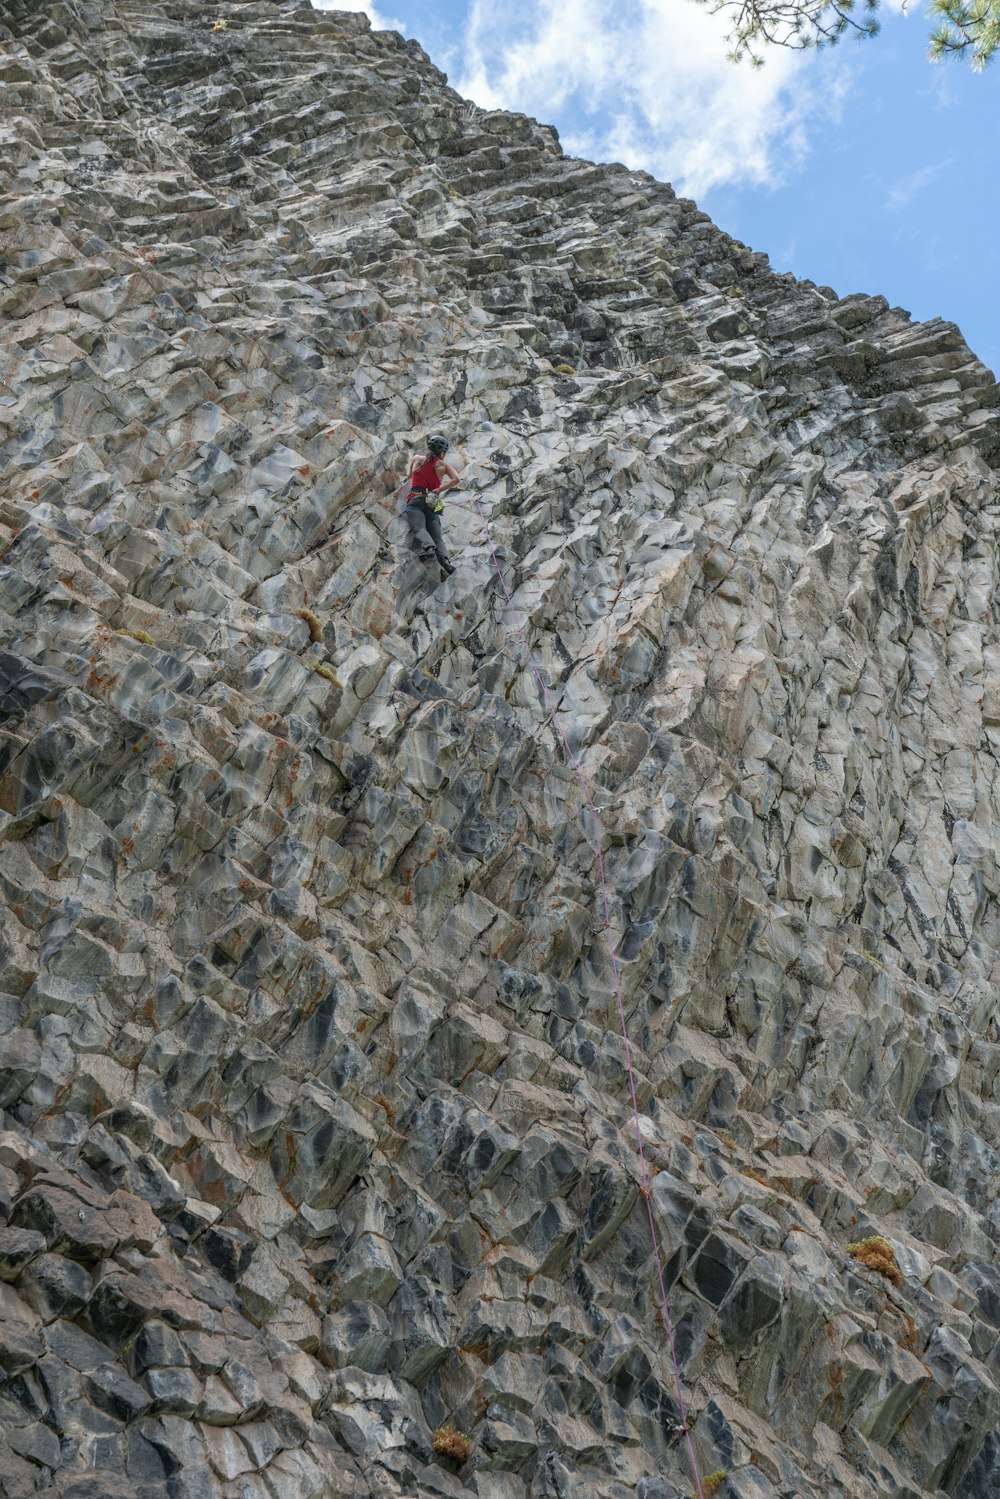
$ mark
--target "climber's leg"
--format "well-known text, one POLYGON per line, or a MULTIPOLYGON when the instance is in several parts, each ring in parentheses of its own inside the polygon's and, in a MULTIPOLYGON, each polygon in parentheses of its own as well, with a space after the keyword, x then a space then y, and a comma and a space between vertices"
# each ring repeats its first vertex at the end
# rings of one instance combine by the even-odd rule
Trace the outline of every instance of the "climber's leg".
POLYGON ((443 540, 440 515, 433 512, 428 506, 426 524, 426 528, 431 540, 440 568, 446 573, 450 573, 454 570, 450 562, 443 540))
POLYGON ((436 554, 437 550, 433 537, 429 534, 428 513, 422 501, 415 499, 406 504, 405 513, 415 550, 422 557, 428 559, 436 554))

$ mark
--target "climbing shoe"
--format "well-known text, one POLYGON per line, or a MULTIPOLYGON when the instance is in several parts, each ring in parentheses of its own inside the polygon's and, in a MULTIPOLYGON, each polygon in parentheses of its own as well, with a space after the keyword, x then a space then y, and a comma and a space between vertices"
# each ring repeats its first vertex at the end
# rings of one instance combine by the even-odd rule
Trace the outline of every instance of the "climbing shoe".
POLYGON ((452 575, 455 571, 455 567, 450 561, 442 560, 439 564, 443 580, 452 575))

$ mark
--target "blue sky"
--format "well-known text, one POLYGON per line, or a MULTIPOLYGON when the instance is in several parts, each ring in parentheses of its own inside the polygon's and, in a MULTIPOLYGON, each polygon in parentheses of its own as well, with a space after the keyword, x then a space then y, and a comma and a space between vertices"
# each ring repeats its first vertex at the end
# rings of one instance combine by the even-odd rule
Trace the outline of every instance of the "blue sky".
POLYGON ((329 8, 366 9, 373 20, 417 39, 460 92, 487 106, 521 110, 557 127, 566 151, 599 160, 619 160, 650 171, 696 201, 724 230, 769 255, 775 267, 832 286, 837 293, 878 292, 921 319, 940 315, 958 323, 975 352, 1000 375, 1000 201, 996 173, 1000 126, 1000 68, 975 76, 963 62, 932 64, 926 60, 928 24, 920 7, 885 9, 882 34, 873 42, 846 42, 820 57, 773 51, 760 71, 725 61, 725 23, 685 0, 335 0, 329 8))

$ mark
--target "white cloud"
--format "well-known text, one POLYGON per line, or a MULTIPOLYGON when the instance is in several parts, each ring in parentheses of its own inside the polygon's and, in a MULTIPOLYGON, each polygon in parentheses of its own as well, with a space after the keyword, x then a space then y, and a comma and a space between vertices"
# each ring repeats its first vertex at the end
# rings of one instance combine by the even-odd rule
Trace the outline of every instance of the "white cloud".
POLYGON ((890 187, 887 192, 886 207, 893 212, 898 212, 908 206, 918 194, 940 177, 951 166, 953 158, 950 157, 942 161, 925 165, 902 178, 890 187))
POLYGON ((362 11, 367 13, 373 29, 382 30, 403 30, 403 23, 398 19, 382 14, 378 8, 368 0, 311 0, 312 6, 321 10, 362 11))
POLYGON ((564 143, 570 153, 621 161, 671 181, 681 193, 698 196, 728 184, 777 186, 807 155, 809 126, 836 116, 846 85, 846 72, 829 54, 821 58, 774 49, 760 70, 727 61, 726 19, 686 0, 472 0, 459 90, 485 107, 521 110, 545 121, 569 113, 582 122, 578 130, 565 132, 564 143))

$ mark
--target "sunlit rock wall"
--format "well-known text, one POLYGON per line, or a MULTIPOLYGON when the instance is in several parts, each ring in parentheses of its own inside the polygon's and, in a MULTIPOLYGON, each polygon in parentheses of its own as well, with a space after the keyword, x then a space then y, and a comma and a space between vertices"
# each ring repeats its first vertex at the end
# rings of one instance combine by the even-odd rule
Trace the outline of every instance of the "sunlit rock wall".
POLYGON ((601 813, 618 954, 682 1379, 700 1474, 727 1499, 981 1499, 1000 1491, 997 1109, 998 388, 952 326, 781 276, 646 174, 564 158, 552 129, 462 102, 414 43, 305 6, 196 0, 0 0, 0 1106, 1 1493, 82 1499, 675 1498, 692 1494, 642 1198, 589 814, 529 671, 469 489, 444 515, 455 574, 445 583, 412 552, 398 502, 408 455, 440 429, 481 497, 516 606, 601 813), (856 1259, 847 1247, 878 1235, 892 1247, 856 1259))

